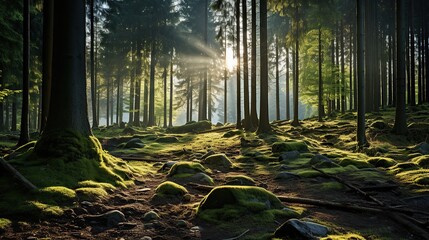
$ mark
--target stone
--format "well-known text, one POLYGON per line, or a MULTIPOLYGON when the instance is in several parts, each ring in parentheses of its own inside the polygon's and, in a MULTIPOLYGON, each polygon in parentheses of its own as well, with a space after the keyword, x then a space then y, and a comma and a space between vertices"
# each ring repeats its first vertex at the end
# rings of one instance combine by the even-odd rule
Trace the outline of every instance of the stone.
POLYGON ((148 236, 143 236, 145 237, 140 238, 140 240, 152 240, 152 238, 148 236))
POLYGON ((143 217, 143 220, 148 221, 150 221, 155 220, 160 218, 158 214, 154 211, 150 211, 146 213, 145 213, 143 217))
POLYGON ((144 144, 141 139, 138 138, 134 138, 130 140, 126 143, 125 142, 124 148, 128 149, 133 148, 143 148, 144 146, 144 144))
POLYGON ((118 225, 119 223, 124 222, 126 221, 125 216, 121 211, 117 210, 113 210, 102 214, 96 215, 91 215, 85 216, 85 220, 88 221, 95 221, 97 222, 106 224, 109 227, 113 227, 118 225))
POLYGON ((249 186, 255 186, 256 184, 256 182, 251 178, 247 176, 241 175, 233 175, 229 176, 226 176, 226 181, 225 185, 232 185, 249 186))
POLYGON ((425 154, 429 154, 429 143, 423 142, 421 143, 419 143, 416 147, 415 149, 422 154, 427 155, 425 154))
POLYGON ((186 221, 182 220, 178 220, 176 223, 176 226, 182 228, 187 227, 188 223, 186 221))
POLYGON ((171 136, 167 136, 165 137, 160 137, 156 139, 156 142, 161 143, 175 143, 179 141, 177 137, 171 136))
POLYGON ((310 161, 309 164, 313 165, 321 163, 327 163, 325 162, 332 163, 332 160, 330 159, 326 156, 320 154, 316 154, 310 161))
POLYGON ((282 180, 299 179, 300 177, 300 176, 296 174, 288 172, 282 172, 278 173, 275 177, 276 180, 282 180))
POLYGON ((378 121, 374 121, 370 126, 372 128, 378 129, 380 130, 388 128, 388 126, 385 122, 381 120, 376 120, 378 121))
POLYGON ((290 219, 281 225, 274 233, 274 237, 278 238, 282 238, 298 240, 318 239, 321 237, 325 237, 328 235, 329 229, 325 226, 316 223, 303 221, 296 219, 290 219))
POLYGON ((210 185, 214 185, 214 182, 212 178, 206 174, 204 173, 197 173, 190 177, 190 182, 193 182, 203 184, 210 185))
POLYGON ((304 142, 300 141, 288 141, 286 142, 277 142, 273 143, 272 148, 272 152, 275 153, 281 153, 290 151, 294 151, 294 150, 302 152, 306 152, 308 151, 308 147, 307 146, 304 142))
POLYGON ((233 165, 231 160, 224 154, 213 154, 213 155, 206 157, 203 161, 202 159, 202 164, 207 166, 212 169, 223 170, 227 170, 231 168, 232 166, 233 165))
POLYGON ((300 152, 296 150, 292 151, 291 151, 283 153, 279 156, 279 161, 288 160, 290 160, 298 158, 300 156, 300 152))

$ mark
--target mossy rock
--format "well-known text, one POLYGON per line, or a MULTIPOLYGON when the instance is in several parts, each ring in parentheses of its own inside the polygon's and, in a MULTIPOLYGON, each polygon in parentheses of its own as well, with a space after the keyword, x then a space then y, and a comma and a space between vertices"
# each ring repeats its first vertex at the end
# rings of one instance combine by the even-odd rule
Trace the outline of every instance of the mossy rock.
POLYGON ((256 182, 250 177, 242 175, 229 175, 231 176, 226 176, 225 181, 226 179, 226 184, 224 185, 232 185, 249 186, 255 186, 256 184, 256 182))
POLYGON ((173 136, 166 136, 164 137, 160 137, 156 139, 156 142, 161 143, 175 143, 179 142, 178 138, 173 136))
POLYGON ((412 162, 417 164, 418 165, 423 168, 429 168, 429 155, 424 155, 422 156, 416 157, 411 160, 412 162))
POLYGON ((272 152, 275 153, 279 153, 292 151, 296 150, 297 151, 304 152, 308 151, 308 147, 307 146, 304 142, 300 141, 289 141, 285 142, 277 142, 273 143, 272 148, 272 152))
POLYGON ((240 130, 231 130, 227 132, 222 136, 225 138, 230 138, 234 136, 238 136, 242 134, 242 131, 240 130))
POLYGON ((229 170, 233 165, 232 161, 224 154, 214 154, 207 157, 203 160, 202 159, 202 164, 212 169, 223 170, 229 170))
POLYGON ((103 199, 107 197, 108 195, 107 191, 102 188, 96 188, 86 187, 82 187, 84 188, 79 188, 75 190, 78 197, 81 201, 93 201, 103 199))
POLYGON ((127 142, 123 144, 119 145, 122 148, 128 149, 135 148, 144 148, 145 145, 144 145, 143 141, 139 138, 134 138, 132 139, 127 142))
POLYGON ((217 223, 221 223, 225 221, 241 218, 248 216, 253 216, 258 219, 264 221, 273 221, 276 214, 292 217, 299 215, 297 212, 291 209, 285 208, 278 198, 270 192, 262 188, 250 186, 222 186, 214 188, 208 195, 206 195, 200 203, 197 209, 197 216, 206 221, 217 223))
POLYGON ((0 233, 8 228, 12 225, 12 223, 9 219, 1 218, 0 219, 0 233))
POLYGON ((419 169, 419 167, 416 163, 412 162, 406 162, 402 163, 399 163, 393 166, 388 170, 392 171, 395 175, 396 174, 403 171, 410 170, 415 170, 419 169))
POLYGON ((361 236, 357 234, 347 233, 349 234, 337 235, 329 235, 327 236, 328 237, 320 238, 320 240, 366 240, 366 238, 361 236))
POLYGON ((381 167, 386 168, 391 167, 397 164, 398 163, 394 160, 390 158, 382 157, 372 157, 367 160, 368 164, 369 163, 376 167, 381 167))
POLYGON ((388 126, 385 122, 381 120, 376 120, 378 121, 373 121, 375 122, 371 123, 370 127, 373 128, 381 130, 388 128, 388 126))
POLYGON ((351 158, 344 158, 340 160, 339 165, 344 167, 350 165, 352 165, 358 168, 367 168, 374 167, 371 164, 365 161, 360 160, 351 158))
POLYGON ((176 162, 171 168, 167 176, 170 177, 180 177, 180 175, 188 175, 186 176, 192 175, 198 173, 205 173, 209 172, 206 168, 199 163, 195 162, 176 162))
POLYGON ((155 191, 157 193, 155 194, 162 197, 169 196, 182 196, 188 193, 187 189, 184 187, 176 183, 170 181, 166 181, 158 186, 155 191))
POLYGON ((52 204, 62 204, 71 203, 75 200, 76 200, 77 195, 75 191, 71 189, 64 187, 58 186, 56 186, 51 187, 47 187, 39 190, 38 195, 38 199, 40 200, 44 200, 44 202, 52 204))
POLYGON ((211 129, 212 127, 212 123, 208 121, 202 121, 198 122, 191 122, 181 126, 177 126, 168 128, 167 129, 166 131, 170 133, 192 133, 206 131, 211 129))

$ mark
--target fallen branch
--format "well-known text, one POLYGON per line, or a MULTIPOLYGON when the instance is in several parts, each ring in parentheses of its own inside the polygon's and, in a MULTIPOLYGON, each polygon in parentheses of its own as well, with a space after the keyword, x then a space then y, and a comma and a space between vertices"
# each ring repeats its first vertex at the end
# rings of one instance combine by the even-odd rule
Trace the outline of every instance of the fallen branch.
POLYGON ((39 189, 27 179, 13 167, 2 158, 0 158, 0 165, 15 178, 17 179, 19 183, 20 183, 29 190, 33 191, 37 191, 39 189))
POLYGON ((235 237, 224 239, 225 240, 236 240, 240 238, 246 234, 251 230, 249 229, 248 229, 241 234, 235 237))

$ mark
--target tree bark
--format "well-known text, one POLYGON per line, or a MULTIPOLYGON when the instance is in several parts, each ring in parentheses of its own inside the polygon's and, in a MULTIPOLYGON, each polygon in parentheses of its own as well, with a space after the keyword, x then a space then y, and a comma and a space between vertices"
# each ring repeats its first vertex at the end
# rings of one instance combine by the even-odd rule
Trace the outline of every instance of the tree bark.
POLYGON ((319 25, 318 34, 318 75, 319 79, 318 94, 318 121, 321 122, 323 121, 324 114, 323 95, 323 85, 322 66, 322 46, 321 37, 322 33, 321 28, 319 25))
POLYGON ((156 48, 155 43, 152 43, 151 55, 150 72, 150 78, 149 97, 149 115, 148 122, 147 126, 154 126, 156 125, 155 120, 155 68, 157 64, 156 54, 156 48))
POLYGON ((98 122, 96 108, 96 91, 95 68, 94 47, 95 43, 94 32, 94 12, 95 8, 94 4, 95 0, 90 0, 90 58, 91 90, 91 95, 92 117, 92 126, 93 128, 98 127, 98 122))
POLYGON ((275 36, 275 81, 276 101, 276 120, 279 121, 280 119, 280 88, 279 69, 279 45, 278 36, 275 36))
POLYGON ((235 0, 236 20, 236 51, 237 61, 236 72, 237 92, 236 90, 237 97, 236 95, 237 103, 237 108, 236 113, 237 117, 236 121, 237 121, 236 125, 237 129, 241 129, 242 128, 241 119, 241 67, 240 62, 241 58, 240 47, 241 43, 240 42, 240 0, 235 0))
POLYGON ((357 55, 358 87, 357 89, 358 93, 358 103, 357 128, 357 137, 358 147, 362 148, 367 145, 367 142, 365 134, 365 28, 365 0, 357 0, 357 55))
POLYGON ((248 68, 249 70, 248 63, 248 50, 247 43, 248 45, 247 32, 247 0, 242 0, 243 34, 243 76, 244 88, 243 92, 244 98, 244 128, 247 130, 253 130, 252 120, 250 117, 250 110, 249 103, 250 105, 249 92, 249 75, 248 68))
POLYGON ((142 47, 140 42, 138 40, 136 48, 136 69, 136 76, 135 91, 134 110, 135 108, 134 114, 133 125, 138 127, 141 126, 140 121, 141 101, 141 97, 140 99, 141 93, 141 83, 143 75, 142 70, 142 47))
POLYGON ((250 103, 251 107, 250 111, 251 119, 253 127, 257 128, 258 126, 257 100, 256 84, 256 74, 257 70, 256 67, 257 43, 257 39, 256 34, 257 30, 256 23, 257 20, 256 15, 256 0, 251 0, 251 26, 252 30, 251 35, 251 96, 250 103))
POLYGON ((49 104, 51 92, 52 72, 53 38, 53 18, 54 0, 44 0, 43 3, 43 67, 42 97, 41 122, 40 130, 42 133, 45 127, 49 111, 49 104))
POLYGON ((295 44, 295 66, 294 64, 295 69, 294 90, 294 118, 291 124, 293 126, 298 126, 300 125, 299 120, 299 100, 298 102, 299 96, 298 97, 299 91, 299 23, 299 11, 297 3, 297 1, 295 1, 295 15, 296 29, 295 44))
POLYGON ((290 120, 290 63, 289 52, 289 48, 286 47, 286 120, 290 120))
POLYGON ((173 125, 173 58, 174 50, 173 48, 171 52, 170 67, 170 91, 169 96, 170 94, 169 103, 169 122, 168 127, 172 127, 173 125))
POLYGON ((410 76, 409 83, 410 87, 409 92, 409 105, 411 106, 415 106, 416 104, 416 97, 415 92, 416 94, 415 84, 416 86, 415 77, 415 48, 415 44, 414 23, 413 19, 414 13, 414 6, 413 1, 409 1, 409 19, 410 39, 410 50, 409 48, 410 54, 410 76))

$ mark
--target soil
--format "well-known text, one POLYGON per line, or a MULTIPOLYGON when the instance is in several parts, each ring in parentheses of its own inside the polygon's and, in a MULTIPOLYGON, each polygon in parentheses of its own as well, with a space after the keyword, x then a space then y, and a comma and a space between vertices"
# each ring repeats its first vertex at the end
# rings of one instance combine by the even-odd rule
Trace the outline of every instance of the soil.
MULTIPOLYGON (((263 233, 271 233, 287 219, 278 219, 263 226, 240 220, 233 221, 228 227, 207 223, 196 217, 195 208, 208 191, 192 185, 184 185, 190 193, 190 199, 170 199, 164 202, 153 198, 156 187, 167 179, 167 173, 162 171, 147 174, 136 179, 136 184, 129 188, 112 191, 107 198, 92 202, 77 202, 76 206, 60 217, 39 220, 13 219, 14 224, 0 234, 0 239, 150 239, 181 239, 232 239, 249 229, 240 239, 256 239, 263 233), (114 227, 109 227, 104 224, 85 220, 84 215, 105 213, 110 210, 119 210, 125 214, 126 222, 114 227), (142 218, 147 211, 156 211, 161 218, 148 222, 142 218)), ((228 173, 245 175, 253 178, 259 186, 263 187, 279 196, 289 196, 356 204, 360 206, 377 207, 376 203, 366 199, 352 190, 338 183, 333 179, 326 176, 294 178, 280 181, 275 179, 274 167, 279 166, 262 161, 253 160, 250 164, 244 164, 228 173), (324 189, 317 187, 324 183, 340 185, 339 187, 324 189), (261 171, 262 167, 268 171, 261 171)), ((348 211, 304 204, 284 203, 288 206, 303 207, 307 209, 300 218, 310 219, 331 227, 336 234, 357 233, 368 239, 420 239, 414 231, 392 219, 386 214, 377 214, 360 211, 348 211)), ((352 146, 355 125, 344 120, 342 124, 334 123, 318 124, 312 121, 304 122, 302 128, 293 128, 286 122, 280 122, 275 129, 277 135, 286 136, 292 139, 311 139, 320 143, 310 149, 314 153, 324 148, 324 152, 334 152, 338 150, 355 152, 352 146), (339 135, 350 134, 350 140, 339 140, 339 135), (331 134, 339 134, 332 138, 331 134)), ((217 153, 224 153, 236 162, 242 162, 239 157, 243 150, 239 136, 228 138, 229 144, 213 143, 213 139, 222 139, 222 135, 229 130, 218 132, 201 134, 193 140, 193 148, 184 146, 182 152, 176 149, 166 152, 138 153, 128 154, 127 158, 145 159, 159 168, 155 161, 176 161, 194 157, 210 149, 217 153)), ((413 195, 411 186, 397 180, 394 176, 386 174, 387 182, 399 187, 374 191, 366 190, 370 195, 392 206, 402 205, 405 198, 413 195)), ((408 155, 406 148, 420 141, 414 137, 407 138, 405 145, 393 144, 394 149, 389 149, 399 155, 408 155)), ((383 136, 390 136, 387 130, 368 129, 368 136, 373 145, 383 136)), ((370 186, 371 182, 356 179, 342 173, 336 175, 353 185, 361 187, 370 186)), ((213 171, 211 175, 217 185, 224 184, 226 173, 213 171)), ((115 152, 108 137, 102 143, 116 155, 125 156, 123 152, 115 152)), ((411 216, 423 222, 427 221, 423 215, 416 214, 411 216)), ((384 174, 386 169, 374 167, 374 171, 384 174)), ((421 211, 426 209, 412 208, 421 211)), ((122 142, 115 137, 115 141, 122 142)), ((299 166, 294 170, 300 170, 299 166)))

